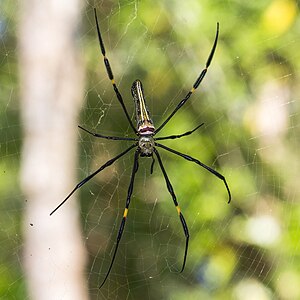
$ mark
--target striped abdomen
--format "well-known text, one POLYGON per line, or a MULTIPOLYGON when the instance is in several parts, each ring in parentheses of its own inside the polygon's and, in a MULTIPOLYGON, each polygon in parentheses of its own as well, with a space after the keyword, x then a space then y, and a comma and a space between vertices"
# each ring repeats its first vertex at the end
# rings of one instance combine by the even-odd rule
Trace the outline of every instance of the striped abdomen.
POLYGON ((142 84, 140 80, 135 80, 132 85, 131 90, 131 91, 134 101, 136 111, 135 118, 136 116, 137 128, 138 132, 142 135, 146 135, 153 134, 155 129, 148 109, 146 103, 144 96, 142 84))

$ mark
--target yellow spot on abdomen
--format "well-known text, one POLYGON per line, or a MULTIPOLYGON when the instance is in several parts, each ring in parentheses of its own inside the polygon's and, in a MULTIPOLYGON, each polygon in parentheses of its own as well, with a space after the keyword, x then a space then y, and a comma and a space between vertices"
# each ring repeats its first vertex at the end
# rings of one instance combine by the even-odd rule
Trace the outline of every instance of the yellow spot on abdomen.
POLYGON ((176 206, 176 207, 178 214, 179 216, 181 212, 181 210, 179 206, 176 206))
POLYGON ((123 217, 126 218, 128 213, 128 209, 126 207, 124 211, 123 217))
POLYGON ((194 86, 190 91, 193 93, 195 90, 194 86))

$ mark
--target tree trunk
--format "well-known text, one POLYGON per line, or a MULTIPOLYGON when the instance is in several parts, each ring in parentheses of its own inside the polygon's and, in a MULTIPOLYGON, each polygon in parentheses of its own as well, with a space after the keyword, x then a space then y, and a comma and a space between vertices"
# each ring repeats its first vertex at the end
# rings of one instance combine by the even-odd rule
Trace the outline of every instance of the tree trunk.
POLYGON ((26 200, 25 211, 23 220, 25 241, 24 248, 24 262, 30 299, 88 299, 84 270, 87 257, 81 236, 79 214, 75 195, 53 215, 49 216, 50 212, 61 202, 74 186, 77 154, 77 119, 83 96, 83 65, 76 47, 76 33, 83 3, 79 0, 24 0, 20 7, 21 19, 19 28, 21 100, 24 136, 21 172, 21 181, 26 200))

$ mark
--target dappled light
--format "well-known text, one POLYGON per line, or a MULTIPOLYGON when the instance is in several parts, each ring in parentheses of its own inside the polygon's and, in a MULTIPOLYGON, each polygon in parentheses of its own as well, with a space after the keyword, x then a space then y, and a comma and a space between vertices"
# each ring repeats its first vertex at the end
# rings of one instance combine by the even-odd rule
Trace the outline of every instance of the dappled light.
MULTIPOLYGON (((23 44, 34 46, 34 36, 27 35, 19 23, 27 16, 31 21, 30 4, 23 13, 16 14, 19 4, 12 1, 3 1, 0 17, 1 50, 0 55, 0 133, 1 255, 3 259, 0 275, 0 299, 31 299, 37 282, 43 278, 45 292, 69 300, 72 294, 68 289, 75 279, 63 275, 75 272, 78 290, 91 299, 284 299, 300 299, 300 264, 299 247, 300 229, 299 142, 300 52, 298 2, 278 0, 241 2, 235 1, 147 1, 86 1, 78 6, 78 17, 64 22, 74 22, 71 30, 57 36, 68 36, 62 57, 54 62, 39 57, 50 38, 45 28, 32 63, 24 60, 29 54, 23 44), (125 151, 137 140, 134 102, 130 89, 135 83, 135 93, 140 95, 142 89, 139 82, 143 82, 143 91, 153 123, 144 121, 144 132, 154 132, 152 126, 159 130, 152 140, 159 154, 152 148, 137 160, 133 151, 125 151), (48 67, 43 76, 31 77, 34 72, 24 72, 29 66, 48 67), (97 10, 99 26, 105 47, 101 54, 94 14, 94 6, 97 10), (122 217, 126 222, 116 257, 114 251, 122 217), (129 211, 125 208, 129 185, 133 187, 129 211), (215 41, 218 27, 220 32, 212 61, 208 59, 215 41), (104 165, 103 169, 72 191, 75 186, 104 165), (189 231, 188 250, 185 262, 186 232, 185 221, 189 231), (41 142, 34 152, 28 151, 38 137, 41 142), (29 93, 42 86, 43 94, 29 93), (123 154, 106 167, 105 162, 123 154), (182 107, 175 109, 182 99, 187 99, 182 107), (160 141, 159 137, 175 136, 181 136, 160 141), (102 136, 122 137, 122 139, 109 139, 102 136), (212 168, 202 168, 198 161, 212 168), (138 170, 133 177, 133 165, 138 170), (61 282, 59 290, 54 280, 61 282), (112 260, 114 264, 106 276, 112 260), (52 86, 50 78, 56 78, 52 86), (184 270, 180 273, 184 259, 184 270)), ((48 17, 46 11, 39 15, 44 26, 48 17)), ((61 41, 52 36, 58 54, 61 41)), ((148 114, 136 95, 143 112, 141 118, 148 114)), ((58 21, 54 14, 51 23, 58 25, 58 21)))

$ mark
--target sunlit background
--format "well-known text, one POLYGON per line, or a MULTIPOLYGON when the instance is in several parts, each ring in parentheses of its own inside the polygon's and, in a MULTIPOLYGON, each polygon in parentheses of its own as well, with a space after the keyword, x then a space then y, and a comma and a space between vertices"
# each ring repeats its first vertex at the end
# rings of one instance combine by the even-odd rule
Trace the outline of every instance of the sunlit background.
MULTIPOLYGON (((154 165, 154 173, 150 175, 151 159, 141 158, 126 226, 113 269, 104 287, 97 289, 108 269, 124 208, 133 162, 133 152, 121 159, 78 191, 82 238, 88 257, 85 273, 90 299, 300 299, 300 237, 299 176, 300 162, 298 150, 300 144, 299 119, 300 33, 299 2, 295 0, 233 1, 223 0, 147 1, 87 1, 82 12, 82 21, 74 38, 85 68, 84 96, 79 123, 92 131, 114 136, 134 136, 115 96, 103 64, 98 42, 93 13, 93 5, 97 8, 101 30, 117 83, 133 120, 134 109, 130 89, 132 82, 138 78, 143 82, 147 103, 157 128, 189 90, 204 67, 215 37, 216 23, 220 22, 220 35, 215 55, 206 77, 192 97, 161 132, 161 136, 186 132, 205 122, 203 126, 189 137, 163 142, 168 146, 198 159, 215 169, 226 177, 232 193, 232 203, 227 205, 227 192, 221 180, 194 164, 161 149, 160 153, 190 230, 190 244, 186 268, 183 273, 176 273, 181 267, 185 242, 183 230, 158 164, 154 165)), ((19 1, 1 1, 0 6, 0 156, 0 214, 1 234, 0 299, 30 299, 23 263, 23 214, 27 204, 19 183, 22 147, 22 122, 20 116, 20 95, 17 40, 18 32, 19 1)), ((79 181, 129 146, 128 142, 99 140, 74 127, 79 148, 79 162, 74 167, 79 181)), ((63 207, 56 214, 63 214, 69 207, 63 207)), ((59 134, 63 134, 65 128, 60 128, 59 134)))

